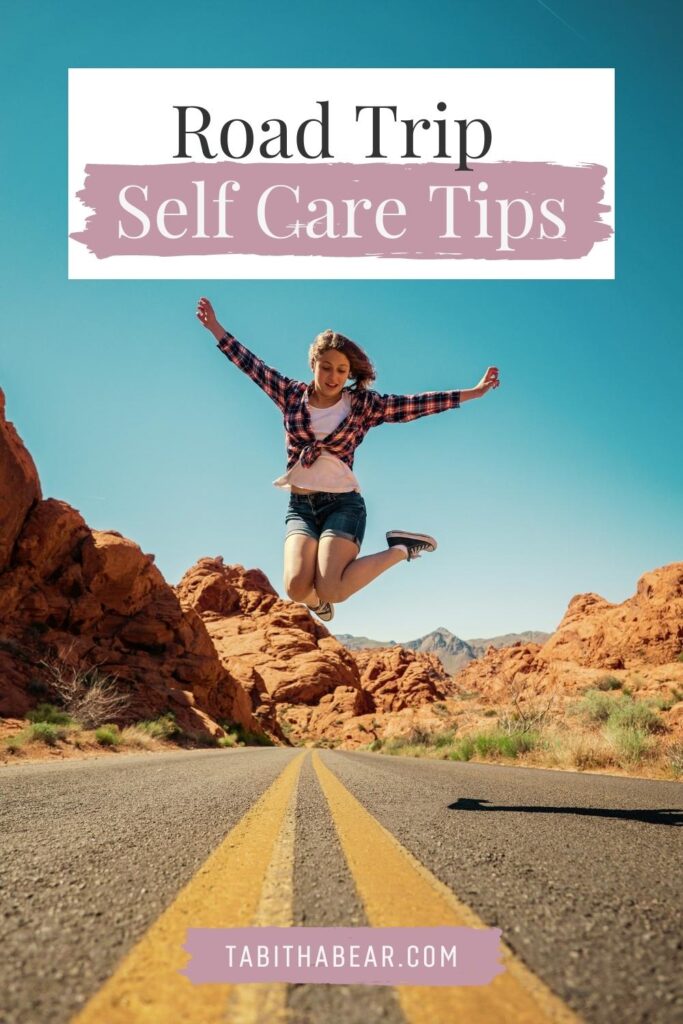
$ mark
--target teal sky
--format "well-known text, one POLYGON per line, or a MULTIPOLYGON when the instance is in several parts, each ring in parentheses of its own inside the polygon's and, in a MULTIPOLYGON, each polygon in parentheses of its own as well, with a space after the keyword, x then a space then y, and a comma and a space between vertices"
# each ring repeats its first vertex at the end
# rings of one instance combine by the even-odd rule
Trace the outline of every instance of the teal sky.
POLYGON ((683 17, 678 2, 479 0, 377 6, 352 0, 334 8, 304 2, 260 4, 251 15, 235 3, 122 3, 115 5, 14 3, 4 16, 2 226, 2 316, 0 376, 9 414, 37 462, 44 494, 70 502, 94 528, 118 530, 152 553, 170 583, 205 554, 263 569, 280 591, 285 496, 270 484, 284 469, 284 443, 278 409, 222 356, 194 318, 196 298, 209 294, 223 323, 247 345, 290 376, 307 377, 306 351, 314 335, 329 325, 360 342, 376 362, 379 391, 404 392, 473 386, 489 363, 501 367, 501 389, 457 411, 371 431, 355 457, 369 512, 364 554, 380 548, 387 528, 427 531, 439 538, 439 552, 396 568, 338 609, 334 630, 388 639, 411 639, 441 625, 466 638, 517 630, 554 628, 574 593, 593 590, 616 602, 630 595, 643 571, 682 558, 681 288, 679 274, 681 133, 673 123, 681 101, 679 50, 683 17), (617 96, 616 282, 414 282, 68 281, 66 261, 67 67, 224 66, 615 67, 617 96))

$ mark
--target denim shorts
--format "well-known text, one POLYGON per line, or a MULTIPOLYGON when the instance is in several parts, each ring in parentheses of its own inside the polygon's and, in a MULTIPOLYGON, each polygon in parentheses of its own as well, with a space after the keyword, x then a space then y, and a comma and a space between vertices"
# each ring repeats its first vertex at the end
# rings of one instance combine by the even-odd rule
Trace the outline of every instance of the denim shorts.
POLYGON ((325 536, 340 537, 353 541, 360 547, 364 536, 366 524, 366 506, 363 498, 357 491, 337 493, 317 492, 309 494, 291 494, 286 517, 286 536, 302 534, 317 540, 325 536))

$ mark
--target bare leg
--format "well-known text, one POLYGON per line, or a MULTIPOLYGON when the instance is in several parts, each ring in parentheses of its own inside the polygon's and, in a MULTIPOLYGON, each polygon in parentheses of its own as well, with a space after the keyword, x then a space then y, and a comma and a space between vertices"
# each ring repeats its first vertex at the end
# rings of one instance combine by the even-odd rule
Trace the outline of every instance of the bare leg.
POLYGON ((292 534, 286 538, 284 552, 284 584, 286 592, 291 599, 298 602, 303 602, 313 607, 317 606, 320 602, 314 587, 315 582, 318 546, 318 541, 304 534, 292 534))
POLYGON ((336 603, 343 601, 367 585, 388 569, 406 559, 406 551, 393 547, 378 553, 358 558, 359 549, 355 542, 339 537, 322 537, 318 545, 317 570, 315 581, 315 588, 321 600, 336 603))

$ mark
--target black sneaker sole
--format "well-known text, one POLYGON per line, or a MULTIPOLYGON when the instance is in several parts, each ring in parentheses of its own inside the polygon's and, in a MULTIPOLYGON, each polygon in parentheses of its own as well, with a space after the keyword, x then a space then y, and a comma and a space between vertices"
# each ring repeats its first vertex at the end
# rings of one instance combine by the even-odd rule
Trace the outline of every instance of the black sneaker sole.
POLYGON ((387 543, 391 546, 402 543, 405 540, 415 542, 425 543, 430 546, 424 550, 431 552, 437 549, 438 545, 436 540, 432 537, 428 535, 408 532, 404 531, 393 530, 386 533, 387 543))

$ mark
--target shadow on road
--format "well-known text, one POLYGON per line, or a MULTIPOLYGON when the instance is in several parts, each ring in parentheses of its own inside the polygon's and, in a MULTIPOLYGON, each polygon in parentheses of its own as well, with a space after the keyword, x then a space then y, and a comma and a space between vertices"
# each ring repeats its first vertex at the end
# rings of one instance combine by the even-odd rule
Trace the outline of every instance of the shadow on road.
POLYGON ((660 825, 679 826, 683 825, 683 810, 667 808, 659 809, 631 809, 591 808, 566 806, 562 807, 530 805, 493 805, 486 799, 460 798, 448 806, 448 809, 462 811, 517 812, 527 813, 566 814, 631 820, 660 825))

